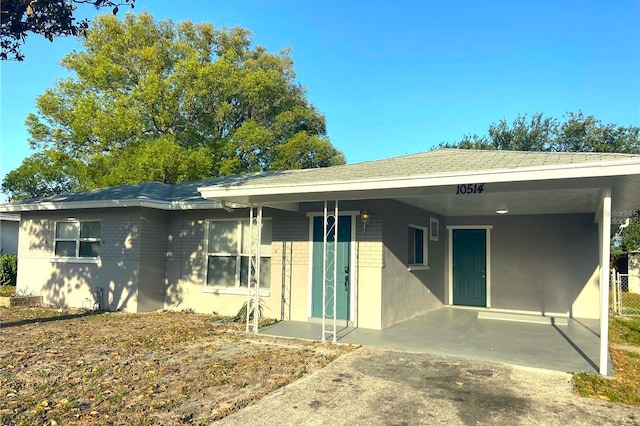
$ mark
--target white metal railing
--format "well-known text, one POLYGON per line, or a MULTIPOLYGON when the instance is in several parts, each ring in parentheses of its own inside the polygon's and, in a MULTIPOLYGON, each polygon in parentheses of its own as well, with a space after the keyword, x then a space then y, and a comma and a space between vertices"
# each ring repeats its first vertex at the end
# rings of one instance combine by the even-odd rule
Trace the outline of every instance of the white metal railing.
POLYGON ((339 214, 338 201, 336 200, 334 206, 333 212, 329 211, 327 200, 324 204, 323 231, 323 275, 322 279, 323 293, 322 332, 322 340, 324 343, 329 335, 333 336, 332 341, 336 343, 337 339, 336 321, 337 317, 336 307, 337 296, 338 230, 339 214), (327 328, 326 319, 331 319, 330 328, 327 328))
POLYGON ((261 242, 262 220, 262 205, 259 203, 250 207, 249 238, 249 259, 248 263, 247 280, 248 292, 246 306, 246 331, 248 332, 252 329, 253 333, 258 333, 258 324, 260 313, 260 298, 259 294, 260 286, 260 260, 261 242), (251 326, 251 318, 254 322, 251 326), (250 314, 253 310, 253 315, 250 314))

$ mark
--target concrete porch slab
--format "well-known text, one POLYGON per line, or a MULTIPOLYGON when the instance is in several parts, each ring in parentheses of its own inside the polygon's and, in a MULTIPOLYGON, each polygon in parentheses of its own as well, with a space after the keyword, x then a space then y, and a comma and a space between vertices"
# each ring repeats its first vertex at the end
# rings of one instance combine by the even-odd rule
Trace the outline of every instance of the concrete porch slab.
MULTIPOLYGON (((567 319, 567 325, 533 323, 510 321, 495 321, 479 320, 477 311, 446 307, 397 324, 382 330, 345 327, 337 328, 337 342, 387 348, 410 352, 434 354, 569 372, 597 372, 599 359, 599 326, 597 320, 567 319)), ((301 322, 284 322, 261 330, 262 334, 304 339, 321 340, 322 334, 321 324, 301 322)), ((611 376, 614 372, 609 368, 611 376)))

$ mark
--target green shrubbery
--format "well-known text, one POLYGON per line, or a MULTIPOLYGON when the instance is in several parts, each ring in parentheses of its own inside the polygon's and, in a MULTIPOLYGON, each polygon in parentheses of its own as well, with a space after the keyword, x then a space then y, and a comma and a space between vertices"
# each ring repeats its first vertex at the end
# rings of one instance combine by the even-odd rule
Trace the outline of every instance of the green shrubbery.
POLYGON ((17 274, 17 255, 9 254, 0 255, 0 286, 16 286, 17 274))

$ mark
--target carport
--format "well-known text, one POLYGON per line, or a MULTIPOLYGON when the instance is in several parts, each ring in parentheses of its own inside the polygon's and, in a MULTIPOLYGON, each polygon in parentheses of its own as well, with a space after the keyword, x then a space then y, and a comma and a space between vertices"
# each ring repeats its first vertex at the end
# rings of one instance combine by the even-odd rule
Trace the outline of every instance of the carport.
POLYGON ((383 160, 312 170, 264 173, 230 179, 198 188, 204 198, 277 211, 272 217, 288 225, 273 239, 283 248, 272 261, 272 281, 283 285, 270 291, 281 301, 283 323, 278 334, 326 340, 327 333, 340 341, 446 354, 572 371, 598 370, 602 374, 608 374, 608 306, 610 237, 617 227, 615 219, 631 214, 640 205, 640 157, 620 154, 449 150, 445 149, 383 160), (330 245, 331 227, 342 215, 351 217, 341 229, 349 229, 342 249, 330 245), (313 276, 320 270, 322 304, 325 313, 315 311, 313 276), (315 238, 312 218, 321 211, 324 202, 324 238, 315 238), (345 300, 342 318, 336 315, 335 300, 341 293, 345 300), (317 263, 310 254, 316 241, 325 254, 317 263), (513 318, 483 319, 484 313, 504 312, 513 318), (342 320, 354 327, 337 331, 335 323, 342 320), (346 253, 347 265, 338 264, 338 252, 346 253), (334 207, 333 222, 328 221, 327 204, 334 207), (532 321, 550 321, 546 324, 521 322, 520 314, 532 321), (316 323, 333 323, 333 333, 316 323), (326 309, 325 301, 334 301, 334 309, 326 309), (301 224, 307 217, 308 229, 301 224), (326 257, 331 251, 336 260, 326 257), (578 359, 577 364, 564 361, 578 359))
MULTIPOLYGON (((599 350, 600 346, 599 321, 585 319, 542 317, 505 313, 491 313, 485 310, 446 307, 381 330, 347 327, 338 328, 338 343, 388 348, 401 351, 448 356, 568 372, 598 372, 599 350)), ((282 322, 261 330, 262 334, 284 337, 320 340, 322 332, 321 324, 306 322, 282 322)), ((610 362, 608 362, 608 375, 613 375, 610 362)))

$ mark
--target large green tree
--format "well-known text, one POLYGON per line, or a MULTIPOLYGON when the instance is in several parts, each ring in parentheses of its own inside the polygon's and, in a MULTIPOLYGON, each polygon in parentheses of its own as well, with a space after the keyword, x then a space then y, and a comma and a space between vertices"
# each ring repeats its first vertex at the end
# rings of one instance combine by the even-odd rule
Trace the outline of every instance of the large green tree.
MULTIPOLYGON (((519 115, 510 124, 505 118, 489 127, 487 135, 465 135, 462 140, 456 143, 442 143, 437 147, 444 148, 477 149, 488 149, 526 151, 581 152, 600 152, 640 154, 640 126, 621 126, 614 124, 604 124, 593 116, 585 116, 582 111, 568 113, 560 120, 544 116, 540 113, 531 116, 519 115)), ((614 252, 626 252, 640 248, 640 209, 630 219, 629 227, 623 228, 614 240, 614 252)), ((616 220, 623 219, 616 216, 616 220)))
POLYGON ((61 63, 73 76, 59 81, 36 100, 37 114, 30 114, 26 120, 31 146, 37 152, 4 179, 2 187, 12 200, 64 191, 72 191, 147 181, 174 183, 246 172, 282 169, 320 167, 344 163, 344 155, 332 146, 326 135, 325 118, 306 100, 304 88, 296 82, 292 61, 286 50, 276 54, 268 53, 264 47, 252 45, 250 33, 243 28, 215 29, 212 24, 175 23, 171 21, 156 22, 151 15, 144 13, 139 15, 127 14, 122 22, 112 15, 98 15, 83 41, 84 50, 71 52, 61 63), (31 171, 39 167, 43 171, 35 176, 31 171))
POLYGON ((85 33, 89 25, 88 19, 78 21, 73 17, 78 5, 91 5, 97 9, 104 8, 111 8, 113 14, 117 13, 120 6, 126 5, 133 8, 135 0, 0 0, 0 15, 1 19, 0 32, 0 60, 15 60, 22 61, 24 57, 21 51, 21 47, 29 34, 39 34, 51 41, 60 36, 81 35, 85 33))

